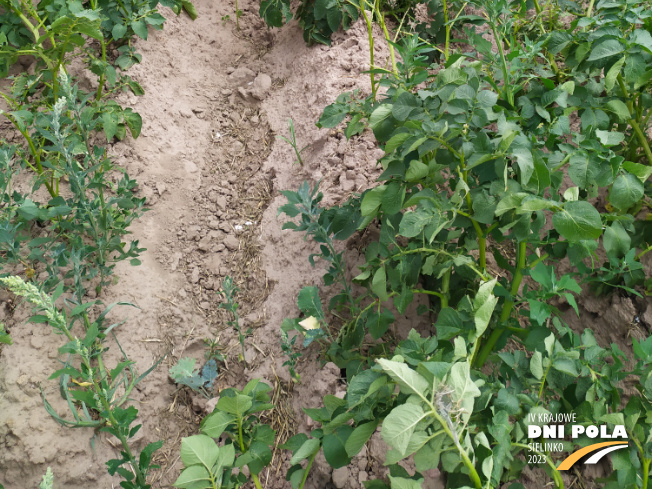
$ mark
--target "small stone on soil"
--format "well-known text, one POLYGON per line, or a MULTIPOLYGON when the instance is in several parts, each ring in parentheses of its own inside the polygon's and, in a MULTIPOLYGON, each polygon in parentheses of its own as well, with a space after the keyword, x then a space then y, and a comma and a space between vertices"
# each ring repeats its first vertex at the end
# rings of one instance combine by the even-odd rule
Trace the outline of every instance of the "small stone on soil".
POLYGON ((224 239, 223 243, 226 247, 228 250, 233 251, 237 250, 239 247, 239 241, 237 237, 233 235, 229 235, 224 239))
POLYGON ((194 173, 198 171, 198 168, 196 164, 190 161, 185 161, 184 163, 184 167, 187 173, 194 173))
POLYGON ((253 71, 245 67, 241 67, 236 69, 231 73, 229 74, 228 78, 231 83, 235 85, 241 85, 254 79, 256 75, 253 71))
POLYGON ((191 283, 195 284, 199 281, 200 273, 198 268, 194 268, 192 271, 191 276, 191 283))
POLYGON ((262 100, 265 98, 271 87, 272 83, 271 77, 268 75, 260 73, 255 79, 252 86, 251 93, 252 97, 258 100, 262 100))
POLYGON ((349 472, 348 467, 343 467, 333 470, 332 477, 333 483, 337 489, 342 489, 346 486, 350 476, 349 472))

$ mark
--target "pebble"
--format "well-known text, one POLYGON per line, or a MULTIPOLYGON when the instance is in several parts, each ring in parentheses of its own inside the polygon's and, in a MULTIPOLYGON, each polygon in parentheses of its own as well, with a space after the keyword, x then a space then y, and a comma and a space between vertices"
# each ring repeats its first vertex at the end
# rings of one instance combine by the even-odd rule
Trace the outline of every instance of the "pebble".
POLYGON ((156 184, 156 188, 160 196, 167 190, 167 187, 165 183, 161 182, 157 182, 156 184))
POLYGON ((227 206, 227 201, 226 197, 222 196, 220 196, 216 199, 216 203, 218 207, 222 210, 225 210, 227 206))
POLYGON ((252 97, 258 100, 263 100, 267 95, 270 89, 272 84, 272 80, 270 76, 262 73, 256 77, 254 81, 251 89, 251 93, 252 97))
POLYGON ((333 470, 332 477, 333 483, 335 487, 339 489, 343 489, 346 485, 349 479, 349 472, 348 467, 342 467, 337 469, 333 470))
POLYGON ((248 93, 246 89, 242 87, 239 87, 237 90, 238 94, 245 100, 247 99, 249 94, 248 93))
POLYGON ((346 193, 352 192, 355 186, 355 182, 347 179, 345 175, 343 174, 342 174, 339 181, 341 190, 346 193))
POLYGON ((353 157, 347 156, 344 160, 344 166, 349 170, 355 170, 357 166, 357 162, 356 161, 353 157))
POLYGON ((179 110, 180 115, 186 118, 189 118, 193 116, 193 114, 191 110, 185 107, 180 109, 179 110))
POLYGON ((339 157, 334 156, 326 158, 327 163, 332 166, 337 166, 341 164, 341 160, 339 157))
POLYGON ((229 235, 224 239, 223 243, 228 250, 233 251, 237 250, 239 247, 239 241, 237 237, 233 235, 229 235))
POLYGON ((199 279, 200 273, 198 268, 194 268, 192 271, 191 276, 191 283, 195 284, 198 283, 199 279))
POLYGON ((201 230, 200 226, 194 225, 192 225, 187 228, 187 239, 189 240, 193 240, 197 238, 198 237, 201 230))
POLYGON ((210 250, 211 244, 211 240, 208 236, 202 239, 201 239, 198 245, 199 250, 206 252, 210 250))
POLYGON ((190 161, 185 161, 184 163, 184 167, 187 173, 196 173, 198 170, 198 168, 196 164, 190 161))
POLYGON ((231 154, 236 155, 240 153, 244 148, 244 147, 243 143, 237 140, 232 143, 231 148, 231 154))
POLYGON ((236 69, 235 69, 228 75, 228 79, 232 84, 237 85, 242 85, 254 79, 256 75, 253 71, 245 67, 241 67, 236 69))

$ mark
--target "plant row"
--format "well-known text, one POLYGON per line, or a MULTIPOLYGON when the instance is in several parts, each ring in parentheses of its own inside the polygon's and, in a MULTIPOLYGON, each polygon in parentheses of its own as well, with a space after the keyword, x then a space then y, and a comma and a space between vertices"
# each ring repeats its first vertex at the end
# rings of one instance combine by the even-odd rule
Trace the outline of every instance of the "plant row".
MULTIPOLYGON (((115 338, 114 329, 124 323, 107 324, 106 316, 115 304, 104 307, 100 300, 87 301, 89 287, 97 294, 110 283, 116 262, 128 259, 136 266, 141 251, 137 240, 125 242, 130 224, 144 213, 144 199, 135 196, 137 183, 121 168, 112 163, 106 143, 140 135, 142 120, 138 113, 115 102, 114 96, 123 90, 142 96, 143 88, 124 72, 142 59, 135 49, 134 36, 147 40, 148 28, 162 29, 165 19, 158 11, 159 4, 172 8, 178 15, 183 8, 194 20, 197 14, 189 0, 42 0, 0 0, 0 78, 4 78, 0 95, 8 109, 0 113, 14 127, 13 141, 0 140, 0 281, 3 286, 35 307, 34 323, 47 323, 65 341, 59 349, 61 367, 49 377, 59 382, 59 391, 69 409, 68 416, 59 414, 42 393, 46 411, 62 426, 90 428, 112 434, 121 446, 120 458, 106 462, 109 475, 119 474, 123 488, 146 489, 153 454, 163 442, 152 443, 136 454, 131 441, 142 425, 136 423, 138 410, 128 403, 133 389, 160 361, 141 375, 115 338), (93 92, 85 92, 78 87, 70 68, 74 59, 81 59, 83 67, 96 76, 93 92), (112 336, 122 355, 114 366, 104 364, 107 337, 112 336)), ((0 324, 0 343, 11 344, 9 333, 0 324)), ((52 487, 53 475, 49 469, 40 487, 52 487)))
MULTIPOLYGON (((523 487, 518 481, 530 453, 529 426, 552 416, 574 413, 578 425, 624 426, 629 448, 611 454, 613 473, 600 482, 606 488, 648 488, 652 458, 652 339, 633 340, 630 355, 615 345, 601 347, 590 328, 578 333, 563 322, 566 313, 580 314, 576 298, 583 291, 640 298, 651 288, 641 261, 651 248, 649 211, 652 156, 649 139, 652 71, 652 12, 648 1, 561 2, 427 2, 429 22, 415 20, 419 2, 304 0, 293 15, 288 1, 263 0, 259 14, 272 26, 280 26, 296 14, 307 41, 328 44, 332 33, 362 16, 369 29, 371 94, 345 93, 324 110, 317 126, 331 129, 346 121, 344 132, 348 139, 370 129, 385 154, 378 162, 383 171, 373 187, 335 207, 323 208, 320 190, 305 183, 296 191, 283 191, 288 201, 279 211, 293 219, 283 227, 306 234, 319 248, 309 259, 327 262, 324 284, 337 290, 324 305, 317 287, 303 287, 297 300, 300 317, 284 321, 280 334, 290 373, 300 382, 298 370, 304 348, 317 344, 322 358, 341 367, 348 386, 344 399, 326 394, 322 407, 303 409, 320 427, 307 434, 297 434, 281 447, 292 452, 287 478, 294 489, 303 488, 319 451, 333 468, 345 467, 378 429, 389 448, 384 461, 390 470, 388 480, 365 481, 365 488, 421 488, 425 470, 439 468, 451 488, 523 487), (369 237, 359 274, 350 280, 340 242, 365 229, 369 237), (396 340, 392 326, 420 296, 418 313, 430 319, 433 327, 396 340), (388 64, 380 67, 374 59, 373 23, 377 24, 391 50, 388 64), (623 379, 632 378, 638 394, 623 396, 623 379), (413 461, 417 472, 409 473, 397 464, 406 458, 413 461)), ((255 380, 242 391, 226 391, 202 425, 202 434, 184 440, 185 447, 204 447, 211 456, 201 460, 181 453, 186 467, 176 487, 239 487, 243 479, 231 469, 245 465, 256 476, 271 459, 272 434, 256 413, 271 408, 255 380), (214 441, 228 432, 225 444, 214 441)), ((565 487, 555 454, 546 451, 534 453, 557 488, 565 487)), ((559 439, 567 453, 597 441, 591 437, 559 439)))

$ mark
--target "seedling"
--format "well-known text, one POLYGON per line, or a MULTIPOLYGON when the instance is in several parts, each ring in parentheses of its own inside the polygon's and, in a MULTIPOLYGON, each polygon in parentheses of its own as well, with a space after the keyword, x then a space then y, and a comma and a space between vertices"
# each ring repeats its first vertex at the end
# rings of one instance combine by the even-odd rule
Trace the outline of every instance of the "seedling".
POLYGON ((238 32, 240 29, 239 20, 243 12, 238 8, 238 0, 235 0, 235 8, 236 24, 236 28, 238 32))
POLYGON ((290 117, 288 124, 289 128, 290 139, 280 135, 275 136, 282 140, 291 145, 295 152, 296 158, 297 158, 294 163, 295 164, 298 162, 303 167, 303 161, 301 157, 302 152, 310 146, 308 145, 299 150, 297 144, 295 131, 293 121, 290 117))
POLYGON ((12 340, 10 335, 9 334, 5 329, 5 325, 2 323, 0 323, 0 343, 10 345, 12 344, 12 340))
POLYGON ((245 341, 247 336, 251 334, 251 329, 243 331, 239 322, 238 305, 235 299, 235 294, 240 290, 234 285, 232 277, 226 276, 222 284, 222 292, 225 297, 225 301, 220 304, 219 307, 224 309, 231 313, 234 319, 227 321, 227 324, 235 329, 238 334, 238 339, 241 346, 241 352, 239 355, 239 360, 244 363, 245 367, 247 366, 245 355, 245 341))
POLYGON ((177 383, 189 387, 193 390, 200 393, 207 398, 211 398, 211 389, 215 380, 218 375, 218 369, 216 359, 209 359, 200 370, 195 367, 196 360, 192 358, 181 358, 176 365, 170 368, 169 373, 173 380, 177 383))
MULTIPOLYGON (((42 481, 39 486, 39 489, 52 489, 53 485, 54 479, 52 471, 50 467, 48 467, 46 471, 46 473, 43 477, 42 481)), ((0 488, 1 489, 1 485, 0 488)))

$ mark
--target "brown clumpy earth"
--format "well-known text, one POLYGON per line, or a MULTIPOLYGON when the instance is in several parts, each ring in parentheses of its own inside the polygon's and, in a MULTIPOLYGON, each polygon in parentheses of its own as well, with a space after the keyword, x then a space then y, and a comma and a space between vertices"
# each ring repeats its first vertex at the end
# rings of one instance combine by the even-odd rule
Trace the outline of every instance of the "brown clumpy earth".
MULTIPOLYGON (((116 271, 116 283, 99 297, 106 305, 121 300, 138 306, 115 308, 113 320, 128 319, 117 331, 118 342, 142 373, 163 356, 165 360, 135 390, 132 397, 143 426, 137 437, 136 449, 161 439, 165 444, 154 458, 162 468, 151 473, 153 488, 171 488, 182 468, 179 456, 180 439, 198 433, 198 425, 209 409, 205 399, 171 383, 167 369, 183 356, 203 360, 205 338, 216 338, 226 358, 214 390, 243 386, 249 379, 261 377, 273 387, 275 410, 264 419, 278 431, 281 442, 296 433, 314 428, 300 407, 318 407, 324 394, 345 395, 339 371, 333 364, 321 365, 312 349, 302 358, 298 370, 305 382, 292 384, 278 342, 282 319, 299 315, 295 300, 301 287, 321 284, 322 264, 312 269, 307 258, 316 248, 298 233, 280 230, 284 220, 276 214, 285 200, 278 190, 296 189, 301 182, 320 183, 325 205, 333 205, 370 186, 378 175, 376 161, 382 154, 369 133, 348 142, 341 131, 315 128, 321 111, 341 93, 358 88, 369 92, 368 51, 366 28, 359 20, 349 31, 335 34, 332 47, 306 46, 296 21, 279 30, 268 30, 258 15, 258 2, 242 1, 241 31, 236 30, 232 3, 194 0, 199 14, 197 21, 165 11, 168 20, 163 31, 150 32, 149 41, 136 43, 144 60, 128 73, 146 89, 143 97, 122 95, 118 102, 141 113, 144 123, 140 138, 114 144, 110 151, 115 161, 137 180, 150 210, 132 227, 133 236, 146 250, 138 267, 121 264, 116 271), (227 275, 235 278, 243 329, 253 329, 245 348, 246 369, 238 359, 240 345, 225 310, 219 308, 221 282, 227 275), (288 120, 292 118, 300 147, 310 145, 302 154, 304 166, 296 164, 294 150, 274 135, 288 136, 288 120)), ((10 328, 14 343, 0 352, 0 482, 8 489, 36 488, 48 465, 54 471, 56 488, 78 489, 118 487, 119 479, 109 477, 104 463, 120 454, 107 434, 61 427, 44 410, 39 387, 60 414, 67 409, 59 394, 57 382, 46 380, 59 366, 57 349, 63 342, 41 324, 26 323, 29 309, 0 291, 0 320, 10 328)), ((332 471, 320 454, 305 488, 360 488, 365 480, 383 475, 384 446, 377 433, 349 467, 332 471)), ((575 318, 575 328, 593 327, 605 342, 624 342, 629 328, 614 328, 613 321, 625 323, 638 316, 643 323, 652 324, 652 309, 616 298, 607 308, 590 301, 583 302, 585 324, 575 318)), ((286 489, 287 452, 277 450, 270 468, 261 473, 262 487, 286 489)), ((428 473, 425 488, 444 487, 438 472, 428 473)), ((107 364, 119 360, 117 345, 111 344, 107 364)), ((386 47, 376 45, 376 60, 387 58, 386 47)), ((82 89, 90 90, 94 83, 78 74, 82 89)), ((359 258, 354 248, 348 254, 353 265, 359 258)))

